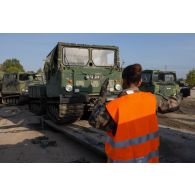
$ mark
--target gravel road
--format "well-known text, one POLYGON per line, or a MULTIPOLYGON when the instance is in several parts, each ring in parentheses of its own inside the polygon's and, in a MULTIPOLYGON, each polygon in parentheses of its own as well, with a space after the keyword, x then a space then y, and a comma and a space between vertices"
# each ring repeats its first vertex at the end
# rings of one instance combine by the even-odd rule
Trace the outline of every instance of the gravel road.
POLYGON ((195 132, 195 90, 191 90, 191 96, 188 97, 183 99, 183 100, 178 111, 170 113, 162 114, 158 114, 158 118, 159 124, 174 128, 180 129, 184 129, 190 131, 195 132))
POLYGON ((67 138, 61 133, 54 131, 48 127, 43 129, 40 124, 40 117, 38 117, 28 111, 27 107, 4 107, 0 109, 0 148, 0 162, 27 162, 25 163, 32 162, 79 162, 105 162, 105 159, 99 156, 93 152, 87 149, 78 143, 76 143, 68 138, 67 138), (2 119, 2 116, 7 117, 2 119))

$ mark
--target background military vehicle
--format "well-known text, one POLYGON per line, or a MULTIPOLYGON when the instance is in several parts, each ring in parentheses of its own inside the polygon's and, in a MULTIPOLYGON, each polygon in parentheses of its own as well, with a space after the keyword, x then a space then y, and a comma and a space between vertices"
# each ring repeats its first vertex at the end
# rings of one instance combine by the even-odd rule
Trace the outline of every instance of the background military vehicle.
POLYGON ((159 112, 165 112, 174 111, 178 109, 182 99, 182 95, 181 95, 179 86, 176 82, 176 73, 173 71, 169 71, 149 70, 144 70, 142 73, 142 84, 140 88, 143 91, 151 92, 156 95, 157 99, 158 109, 159 112))
POLYGON ((2 83, 4 72, 2 71, 0 71, 0 102, 2 97, 1 95, 2 87, 2 83))
POLYGON ((42 109, 41 105, 45 101, 47 110, 46 111, 48 116, 54 121, 60 123, 68 123, 80 119, 84 112, 92 110, 95 102, 99 97, 102 84, 106 78, 109 78, 109 83, 108 88, 109 92, 107 100, 115 98, 121 90, 121 69, 119 59, 119 49, 115 46, 105 46, 64 43, 58 43, 56 47, 50 52, 46 59, 44 67, 44 71, 46 79, 46 84, 44 89, 44 85, 32 86, 29 89, 29 93, 31 100, 31 110, 35 110, 38 108, 42 109))
POLYGON ((185 80, 180 79, 178 80, 177 81, 177 82, 180 88, 180 93, 181 93, 183 97, 187 97, 191 95, 191 90, 189 86, 185 81, 185 80))
POLYGON ((5 104, 16 105, 21 103, 25 103, 28 99, 28 86, 31 85, 41 83, 43 83, 43 78, 41 75, 37 75, 34 73, 29 73, 21 72, 19 73, 5 73, 3 77, 2 86, 2 103, 5 104))

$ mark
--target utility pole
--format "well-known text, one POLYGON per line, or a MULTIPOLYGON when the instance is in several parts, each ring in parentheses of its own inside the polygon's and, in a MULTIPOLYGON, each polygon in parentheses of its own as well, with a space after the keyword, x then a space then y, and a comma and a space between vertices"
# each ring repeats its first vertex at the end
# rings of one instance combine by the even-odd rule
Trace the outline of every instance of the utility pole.
POLYGON ((123 68, 125 64, 125 62, 126 61, 122 60, 122 64, 121 68, 123 68))

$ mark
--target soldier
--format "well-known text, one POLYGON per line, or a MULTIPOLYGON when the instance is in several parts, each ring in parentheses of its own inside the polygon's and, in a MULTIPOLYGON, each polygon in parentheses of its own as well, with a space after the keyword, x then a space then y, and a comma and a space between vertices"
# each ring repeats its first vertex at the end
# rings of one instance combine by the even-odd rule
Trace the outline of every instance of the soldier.
MULTIPOLYGON (((106 131, 107 135, 107 139, 105 142, 105 151, 108 158, 108 162, 159 162, 158 151, 159 144, 158 125, 156 113, 156 99, 154 95, 147 92, 143 92, 139 91, 139 87, 141 84, 141 74, 142 68, 140 64, 135 64, 126 67, 123 71, 122 75, 123 83, 123 90, 118 98, 106 104, 105 97, 106 95, 105 92, 101 99, 96 106, 89 119, 89 123, 93 126, 100 129, 106 131)), ((105 89, 105 86, 102 87, 105 89)))

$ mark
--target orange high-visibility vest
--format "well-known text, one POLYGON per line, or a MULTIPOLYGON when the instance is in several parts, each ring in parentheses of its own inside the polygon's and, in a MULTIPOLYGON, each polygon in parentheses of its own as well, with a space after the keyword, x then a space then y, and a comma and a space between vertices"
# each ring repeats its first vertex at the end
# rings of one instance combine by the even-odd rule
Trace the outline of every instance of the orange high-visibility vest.
POLYGON ((144 92, 139 92, 127 95, 126 95, 116 99, 110 102, 106 105, 107 110, 117 125, 116 135, 113 135, 112 130, 107 132, 107 139, 105 143, 105 150, 108 157, 113 162, 159 162, 158 151, 159 144, 158 125, 156 113, 156 99, 154 95, 150 93, 144 92))

